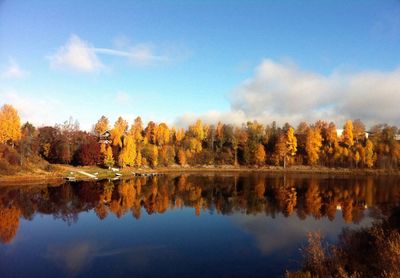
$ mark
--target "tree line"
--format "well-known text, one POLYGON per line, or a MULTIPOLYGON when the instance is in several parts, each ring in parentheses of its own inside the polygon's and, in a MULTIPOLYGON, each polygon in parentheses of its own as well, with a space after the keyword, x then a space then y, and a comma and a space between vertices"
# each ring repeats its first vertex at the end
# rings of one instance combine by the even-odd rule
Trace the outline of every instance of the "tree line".
POLYGON ((279 126, 274 122, 265 125, 256 121, 249 121, 239 126, 219 122, 213 125, 205 124, 199 119, 186 129, 170 127, 165 123, 156 123, 151 121, 144 125, 141 118, 137 117, 131 125, 120 116, 112 126, 107 117, 103 116, 94 124, 91 132, 79 130, 79 123, 72 120, 53 126, 36 127, 28 122, 21 125, 18 113, 11 105, 4 105, 0 111, 0 171, 11 165, 23 165, 39 158, 54 163, 81 165, 98 165, 106 167, 142 167, 146 166, 151 167, 178 165, 185 166, 208 165, 263 166, 286 166, 301 165, 354 168, 372 168, 399 169, 400 145, 397 139, 400 130, 395 126, 380 124, 371 127, 367 133, 366 128, 361 120, 347 120, 340 135, 336 124, 332 122, 318 121, 312 124, 303 122, 296 127, 286 124, 279 126), (109 142, 99 142, 99 137, 109 130, 109 142))

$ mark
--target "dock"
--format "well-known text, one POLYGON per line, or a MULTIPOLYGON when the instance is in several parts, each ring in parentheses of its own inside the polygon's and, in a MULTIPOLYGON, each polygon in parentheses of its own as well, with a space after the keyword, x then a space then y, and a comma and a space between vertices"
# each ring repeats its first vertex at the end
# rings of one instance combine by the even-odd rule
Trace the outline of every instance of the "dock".
POLYGON ((141 173, 133 172, 131 173, 135 176, 147 177, 162 176, 165 174, 161 173, 141 173))

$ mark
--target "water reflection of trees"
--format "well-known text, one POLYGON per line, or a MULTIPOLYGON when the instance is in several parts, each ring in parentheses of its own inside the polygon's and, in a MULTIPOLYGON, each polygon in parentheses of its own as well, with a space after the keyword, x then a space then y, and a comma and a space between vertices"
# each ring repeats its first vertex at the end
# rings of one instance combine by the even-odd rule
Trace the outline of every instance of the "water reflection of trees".
POLYGON ((281 214, 288 216, 295 214, 301 219, 309 217, 319 218, 326 217, 332 221, 340 211, 344 221, 358 223, 363 219, 366 208, 373 208, 372 212, 384 213, 400 203, 400 189, 397 178, 376 178, 368 177, 355 179, 343 178, 316 179, 312 178, 269 176, 258 174, 259 175, 203 176, 195 176, 189 175, 131 179, 114 182, 105 181, 97 182, 83 182, 72 184, 65 184, 58 187, 0 189, 0 238, 3 243, 11 242, 17 233, 20 218, 31 220, 35 214, 47 214, 71 224, 77 221, 79 213, 94 210, 100 221, 112 214, 119 218, 129 213, 135 218, 139 220, 143 211, 150 215, 184 207, 194 209, 195 215, 200 216, 202 212, 229 214, 237 212, 248 214, 264 214, 271 217, 281 214))

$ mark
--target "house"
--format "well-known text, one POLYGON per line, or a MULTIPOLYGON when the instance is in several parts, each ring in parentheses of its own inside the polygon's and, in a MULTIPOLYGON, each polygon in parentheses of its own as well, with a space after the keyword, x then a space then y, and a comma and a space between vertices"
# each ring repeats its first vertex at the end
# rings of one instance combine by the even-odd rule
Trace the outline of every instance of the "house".
MULTIPOLYGON (((343 129, 336 129, 337 137, 339 138, 341 137, 343 133, 343 129)), ((366 139, 368 139, 370 134, 372 133, 370 132, 365 131, 364 134, 366 139)))
POLYGON ((100 134, 99 139, 99 143, 104 144, 111 144, 112 140, 111 142, 111 135, 110 131, 106 130, 108 131, 103 132, 105 133, 100 134))

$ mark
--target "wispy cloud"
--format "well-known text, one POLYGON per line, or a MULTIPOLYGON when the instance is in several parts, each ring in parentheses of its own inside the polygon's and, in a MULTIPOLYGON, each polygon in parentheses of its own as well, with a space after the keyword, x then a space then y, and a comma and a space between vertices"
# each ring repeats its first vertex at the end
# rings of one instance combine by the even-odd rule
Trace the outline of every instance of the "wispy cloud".
POLYGON ((28 121, 32 123, 37 126, 48 125, 54 125, 56 122, 55 115, 64 109, 63 104, 59 101, 55 99, 47 98, 42 96, 40 97, 31 96, 27 96, 15 90, 0 90, 0 106, 7 103, 13 105, 18 111, 21 117, 22 122, 28 121))
POLYGON ((96 47, 78 37, 76 34, 72 34, 64 46, 60 47, 56 52, 48 57, 51 68, 64 68, 76 71, 89 73, 98 71, 106 67, 105 66, 100 59, 98 55, 107 55, 117 57, 125 58, 134 65, 145 66, 158 64, 171 61, 171 58, 166 55, 155 54, 154 47, 148 44, 124 45, 124 48, 119 49, 96 47))
POLYGON ((144 45, 139 45, 132 47, 127 51, 114 49, 104 48, 96 48, 93 50, 97 53, 110 55, 115 56, 128 58, 132 63, 143 65, 147 65, 162 62, 166 62, 170 61, 170 58, 163 56, 154 54, 153 50, 150 46, 143 44, 144 45))
MULTIPOLYGON (((398 104, 400 100, 400 68, 390 71, 367 71, 355 73, 348 73, 336 71, 329 75, 324 75, 302 69, 293 64, 276 62, 266 58, 256 69, 253 77, 243 82, 232 92, 229 98, 232 110, 225 112, 211 111, 198 116, 212 122, 222 119, 226 122, 230 122, 236 124, 254 119, 266 123, 276 120, 280 123, 289 122, 295 125, 301 121, 314 121, 318 119, 336 121, 339 125, 347 118, 360 118, 369 125, 381 122, 396 124, 400 123, 400 115, 398 111, 398 104)), ((185 125, 188 120, 193 120, 196 115, 186 114, 177 119, 178 124, 185 125)))
POLYGON ((124 105, 129 104, 129 103, 131 99, 129 94, 123 91, 118 91, 120 92, 117 92, 114 99, 116 103, 116 104, 120 105, 124 105))
POLYGON ((16 61, 12 58, 10 58, 7 65, 3 70, 0 75, 2 79, 9 79, 20 78, 25 77, 28 73, 28 72, 22 69, 16 61))

